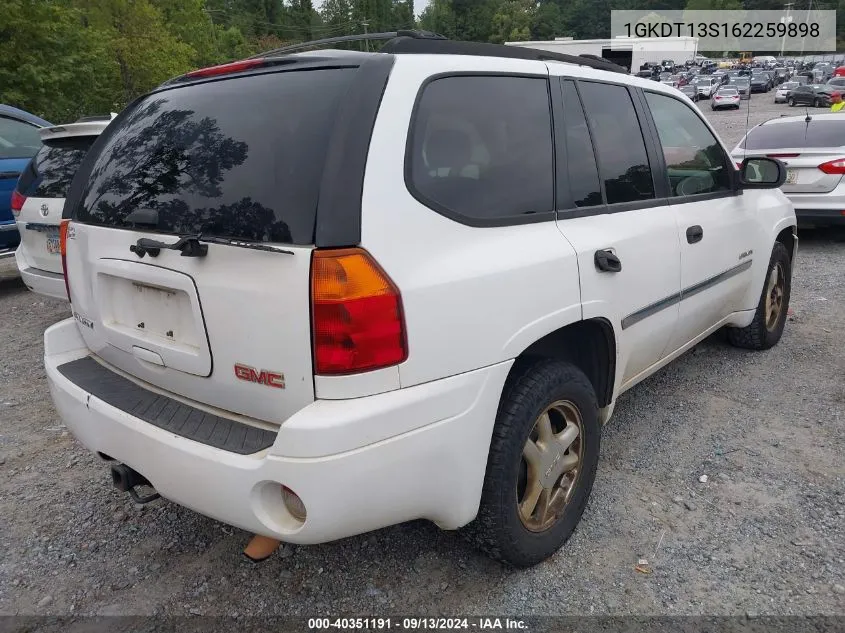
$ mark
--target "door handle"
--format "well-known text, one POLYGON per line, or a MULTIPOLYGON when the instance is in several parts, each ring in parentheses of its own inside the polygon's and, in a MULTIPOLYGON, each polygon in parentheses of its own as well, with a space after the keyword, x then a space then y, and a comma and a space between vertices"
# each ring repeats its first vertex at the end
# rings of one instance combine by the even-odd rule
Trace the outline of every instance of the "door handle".
POLYGON ((620 259, 613 253, 609 250, 597 250, 594 255, 594 262, 597 269, 601 271, 616 273, 622 271, 622 264, 620 259))
POLYGON ((701 241, 703 238, 703 231, 702 227, 698 225, 690 226, 686 231, 686 236, 688 243, 692 244, 701 241))

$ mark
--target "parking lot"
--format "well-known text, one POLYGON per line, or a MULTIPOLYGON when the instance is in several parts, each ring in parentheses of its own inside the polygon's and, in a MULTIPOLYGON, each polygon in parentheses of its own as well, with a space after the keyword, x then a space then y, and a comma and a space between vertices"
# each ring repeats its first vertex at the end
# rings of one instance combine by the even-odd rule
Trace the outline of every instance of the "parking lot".
MULTIPOLYGON (((112 488, 107 467, 81 447, 63 427, 51 404, 42 363, 43 329, 68 315, 68 305, 29 293, 14 276, 14 260, 0 261, 0 356, 3 360, 0 392, 0 614, 330 615, 585 614, 845 614, 845 393, 842 324, 845 319, 845 244, 829 231, 802 231, 793 283, 792 312, 782 342, 770 351, 755 353, 730 347, 718 333, 623 396, 604 435, 598 477, 582 523, 566 547, 550 560, 524 572, 501 568, 458 537, 420 521, 321 546, 285 546, 265 563, 253 564, 240 554, 250 535, 164 501, 141 507, 112 488), (648 559, 650 575, 634 570, 640 558, 648 559)), ((706 101, 700 105, 731 150, 749 126, 782 114, 801 114, 804 110, 773 104, 773 93, 755 95, 738 111, 711 112, 706 101)))

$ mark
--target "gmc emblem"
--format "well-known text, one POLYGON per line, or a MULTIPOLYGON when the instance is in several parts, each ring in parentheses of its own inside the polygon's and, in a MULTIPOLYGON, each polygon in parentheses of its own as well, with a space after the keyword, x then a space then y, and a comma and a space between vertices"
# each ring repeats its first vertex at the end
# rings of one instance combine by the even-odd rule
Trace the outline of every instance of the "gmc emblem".
POLYGON ((252 367, 240 364, 234 364, 234 370, 235 374, 238 379, 271 387, 281 389, 285 389, 284 374, 278 373, 266 370, 258 370, 252 367))

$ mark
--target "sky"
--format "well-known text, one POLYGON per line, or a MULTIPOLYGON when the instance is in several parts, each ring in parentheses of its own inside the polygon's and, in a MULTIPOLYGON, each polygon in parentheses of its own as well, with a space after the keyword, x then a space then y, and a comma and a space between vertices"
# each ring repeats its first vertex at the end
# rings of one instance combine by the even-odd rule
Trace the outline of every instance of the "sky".
MULTIPOLYGON (((414 7, 418 18, 419 16, 429 3, 429 0, 415 0, 414 7)), ((324 0, 313 0, 313 4, 314 8, 319 10, 322 6, 324 0)))

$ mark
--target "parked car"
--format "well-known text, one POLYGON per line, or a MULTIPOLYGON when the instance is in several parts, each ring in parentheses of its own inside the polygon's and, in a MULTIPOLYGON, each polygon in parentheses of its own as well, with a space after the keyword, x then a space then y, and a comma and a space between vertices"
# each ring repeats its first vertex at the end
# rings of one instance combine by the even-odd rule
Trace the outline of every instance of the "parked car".
POLYGON ((720 85, 719 80, 711 76, 704 76, 699 78, 695 81, 695 85, 700 97, 710 99, 715 91, 720 85))
POLYGON ((767 77, 761 73, 751 74, 750 85, 750 90, 752 93, 763 92, 769 92, 769 81, 767 77))
POLYGON ((735 346, 764 350, 779 342, 786 322, 796 238, 794 210, 778 188, 786 172, 777 158, 757 157, 737 169, 709 122, 673 89, 608 70, 612 65, 532 49, 425 38, 417 33, 389 40, 379 52, 278 53, 187 74, 134 101, 98 139, 69 191, 61 233, 73 316, 45 331, 45 366, 53 401, 67 428, 89 449, 110 461, 114 482, 125 491, 149 482, 163 497, 267 538, 317 544, 421 518, 464 533, 493 557, 519 567, 541 562, 561 547, 576 527, 595 479, 602 429, 618 396, 722 327, 735 346))
POLYGON ((797 83, 799 82, 789 81, 779 85, 775 93, 774 99, 774 103, 786 103, 789 96, 792 90, 796 88, 801 84, 797 83))
POLYGON ((698 102, 700 97, 698 91, 695 85, 691 84, 687 84, 679 89, 683 94, 689 98, 694 102, 698 102))
POLYGON ((801 85, 792 89, 786 99, 787 104, 791 106, 800 105, 818 107, 829 107, 831 104, 831 95, 836 89, 825 85, 811 84, 813 85, 801 85))
POLYGON ((61 299, 67 299, 67 295, 59 249, 59 228, 67 190, 88 149, 111 120, 112 116, 87 117, 74 123, 39 129, 41 148, 22 172, 14 192, 17 224, 21 237, 21 242, 15 253, 16 263, 25 284, 33 292, 61 299))
POLYGON ((687 77, 684 73, 680 73, 672 76, 671 79, 676 82, 676 87, 680 88, 681 87, 686 85, 690 82, 687 77))
POLYGON ((845 90, 845 77, 834 77, 828 81, 826 85, 839 91, 845 90))
POLYGON ((741 99, 739 91, 736 88, 728 86, 721 86, 713 95, 710 102, 711 111, 726 108, 738 109, 740 106, 741 99))
POLYGON ((41 143, 38 132, 41 127, 52 125, 47 121, 17 108, 0 104, 0 258, 11 257, 20 241, 20 237, 12 210, 12 196, 15 184, 21 172, 29 161, 39 150, 41 143))
POLYGON ((763 155, 780 157, 787 168, 787 176, 781 189, 794 205, 797 218, 801 225, 810 226, 845 225, 845 215, 841 212, 845 207, 845 121, 840 114, 812 114, 809 120, 805 115, 775 118, 751 129, 731 153, 735 161, 740 162, 748 157, 763 155))
POLYGON ((746 77, 738 76, 731 79, 728 85, 737 89, 740 95, 741 100, 745 100, 750 99, 751 93, 750 80, 746 77))

